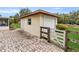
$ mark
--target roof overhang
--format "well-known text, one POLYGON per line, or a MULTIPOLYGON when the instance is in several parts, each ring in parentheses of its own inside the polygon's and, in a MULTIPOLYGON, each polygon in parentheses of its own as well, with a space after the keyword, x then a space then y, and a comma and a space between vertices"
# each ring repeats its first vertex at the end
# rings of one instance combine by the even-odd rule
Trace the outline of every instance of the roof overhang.
POLYGON ((0 17, 0 20, 8 20, 10 18, 4 17, 0 17))
POLYGON ((39 11, 38 9, 37 11, 31 12, 31 13, 24 16, 20 17, 20 19, 27 17, 38 14, 43 14, 47 15, 58 18, 60 17, 55 14, 42 10, 39 11))

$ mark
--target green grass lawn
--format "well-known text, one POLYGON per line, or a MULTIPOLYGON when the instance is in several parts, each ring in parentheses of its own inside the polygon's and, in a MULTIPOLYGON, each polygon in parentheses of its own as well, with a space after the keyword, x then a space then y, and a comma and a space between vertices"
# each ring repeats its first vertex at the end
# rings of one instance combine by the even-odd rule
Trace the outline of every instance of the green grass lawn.
MULTIPOLYGON (((74 51, 79 51, 79 43, 76 43, 69 41, 67 44, 70 48, 76 50, 74 51)), ((68 33, 67 35, 67 39, 68 38, 71 40, 79 40, 79 34, 72 33, 68 33)), ((71 27, 70 26, 67 30, 75 32, 79 32, 79 28, 71 27)))
MULTIPOLYGON (((79 37, 79 34, 73 33, 69 33, 68 36, 68 38, 73 39, 77 39, 78 41, 79 37)), ((75 32, 79 32, 79 28, 69 27, 67 30, 75 32)))
POLYGON ((75 32, 79 31, 79 28, 71 27, 70 27, 66 30, 73 31, 77 31, 75 32))
POLYGON ((68 33, 67 37, 70 39, 77 40, 79 40, 79 34, 69 33, 68 33))
MULTIPOLYGON (((68 43, 67 41, 67 46, 73 50, 75 51, 79 51, 79 44, 71 42, 70 40, 68 43)), ((68 48, 68 50, 69 50, 69 49, 68 48)), ((71 50, 70 49, 70 51, 71 51, 71 50)))

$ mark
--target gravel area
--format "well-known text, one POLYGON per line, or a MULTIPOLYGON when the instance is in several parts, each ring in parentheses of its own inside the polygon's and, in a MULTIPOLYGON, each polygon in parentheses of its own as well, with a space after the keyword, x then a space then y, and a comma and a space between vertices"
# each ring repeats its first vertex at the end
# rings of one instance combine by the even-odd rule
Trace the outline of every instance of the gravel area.
POLYGON ((0 31, 0 52, 63 52, 63 50, 56 46, 47 42, 47 41, 43 39, 39 39, 39 38, 28 33, 26 33, 20 30, 14 30, 10 31, 0 31))

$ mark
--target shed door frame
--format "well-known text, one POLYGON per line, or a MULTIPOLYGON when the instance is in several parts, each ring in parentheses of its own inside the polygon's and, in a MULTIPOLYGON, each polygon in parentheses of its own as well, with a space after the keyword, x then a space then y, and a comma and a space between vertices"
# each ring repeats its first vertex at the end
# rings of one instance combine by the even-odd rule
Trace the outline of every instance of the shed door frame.
POLYGON ((53 29, 56 27, 56 19, 50 16, 44 15, 44 27, 49 27, 53 29))

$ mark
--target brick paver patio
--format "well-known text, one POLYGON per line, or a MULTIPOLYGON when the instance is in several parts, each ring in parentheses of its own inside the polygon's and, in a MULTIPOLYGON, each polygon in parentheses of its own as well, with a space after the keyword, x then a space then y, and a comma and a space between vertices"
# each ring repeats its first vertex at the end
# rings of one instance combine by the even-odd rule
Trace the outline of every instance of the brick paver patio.
POLYGON ((63 50, 56 46, 47 42, 47 41, 43 39, 39 39, 38 37, 33 36, 28 33, 23 33, 22 31, 18 30, 14 30, 10 31, 1 31, 0 34, 0 52, 43 52, 41 51, 46 52, 63 52, 63 50))

